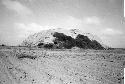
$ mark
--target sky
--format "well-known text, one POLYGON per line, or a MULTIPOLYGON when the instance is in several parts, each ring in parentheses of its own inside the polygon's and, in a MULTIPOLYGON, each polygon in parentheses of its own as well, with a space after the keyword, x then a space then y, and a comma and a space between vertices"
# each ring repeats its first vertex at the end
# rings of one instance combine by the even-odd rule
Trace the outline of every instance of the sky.
POLYGON ((20 44, 23 40, 31 34, 42 31, 43 30, 60 28, 69 29, 79 29, 87 33, 91 33, 98 36, 103 42, 105 44, 111 47, 116 48, 125 48, 125 27, 124 8, 124 0, 0 0, 0 42, 1 44, 12 45, 16 45, 20 44))

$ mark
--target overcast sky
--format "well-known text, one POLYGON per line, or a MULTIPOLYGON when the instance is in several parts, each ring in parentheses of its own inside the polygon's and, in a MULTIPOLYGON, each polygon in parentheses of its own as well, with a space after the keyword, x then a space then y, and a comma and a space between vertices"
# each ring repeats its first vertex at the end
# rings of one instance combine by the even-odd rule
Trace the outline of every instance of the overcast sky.
POLYGON ((125 19, 123 16, 123 9, 124 3, 123 5, 124 0, 0 0, 0 42, 3 43, 12 45, 16 45, 18 44, 25 38, 30 34, 41 31, 42 30, 56 28, 76 29, 80 29, 86 32, 88 32, 96 35, 101 38, 104 43, 109 46, 114 47, 125 48, 125 19))

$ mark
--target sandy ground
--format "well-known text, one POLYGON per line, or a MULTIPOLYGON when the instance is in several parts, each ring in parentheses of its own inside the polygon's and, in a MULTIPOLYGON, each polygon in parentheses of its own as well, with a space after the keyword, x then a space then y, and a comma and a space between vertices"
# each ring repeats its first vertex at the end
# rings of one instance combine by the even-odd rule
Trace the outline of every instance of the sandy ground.
POLYGON ((0 52, 0 84, 123 84, 124 77, 123 76, 123 69, 125 66, 125 51, 123 51, 123 50, 119 52, 114 51, 102 50, 104 51, 86 50, 39 50, 19 49, 1 49, 0 52))

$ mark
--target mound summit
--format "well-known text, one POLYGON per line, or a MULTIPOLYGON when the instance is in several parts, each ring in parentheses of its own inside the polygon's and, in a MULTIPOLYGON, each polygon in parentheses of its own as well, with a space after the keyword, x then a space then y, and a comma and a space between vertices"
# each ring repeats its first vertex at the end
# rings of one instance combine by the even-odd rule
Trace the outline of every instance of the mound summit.
POLYGON ((105 47, 101 40, 96 36, 89 33, 85 33, 82 31, 78 29, 71 29, 69 30, 65 29, 60 28, 56 29, 44 30, 42 31, 29 36, 21 43, 21 46, 33 47, 36 46, 40 48, 47 48, 62 49, 62 48, 65 49, 70 49, 74 47, 76 47, 86 49, 105 49, 105 47))

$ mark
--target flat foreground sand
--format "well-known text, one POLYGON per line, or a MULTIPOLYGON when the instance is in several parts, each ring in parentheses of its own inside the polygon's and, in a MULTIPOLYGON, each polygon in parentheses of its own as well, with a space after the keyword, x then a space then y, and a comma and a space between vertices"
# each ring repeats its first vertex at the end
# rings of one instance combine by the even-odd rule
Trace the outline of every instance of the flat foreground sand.
POLYGON ((0 84, 123 84, 124 77, 123 76, 123 69, 125 66, 125 51, 123 50, 117 50, 119 51, 113 50, 56 50, 32 49, 34 50, 26 49, 14 49, 10 48, 12 49, 1 49, 0 52, 0 84))

